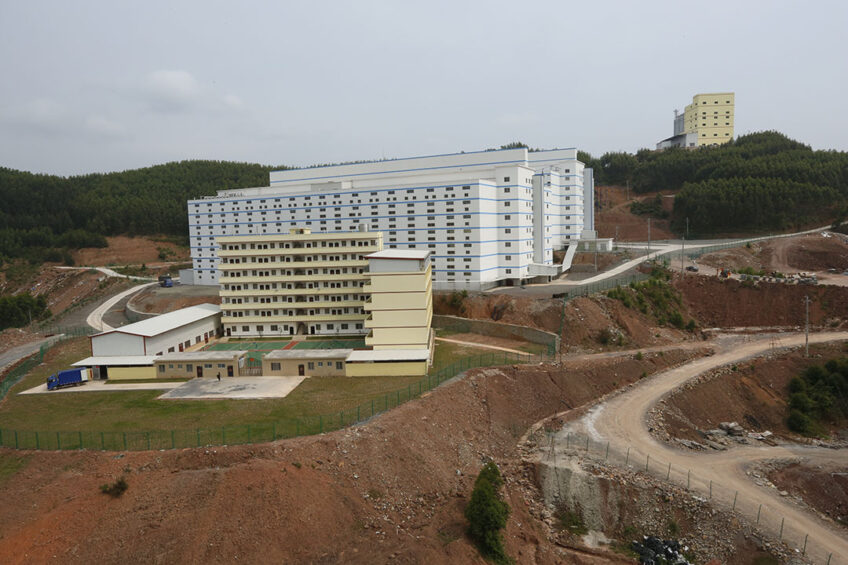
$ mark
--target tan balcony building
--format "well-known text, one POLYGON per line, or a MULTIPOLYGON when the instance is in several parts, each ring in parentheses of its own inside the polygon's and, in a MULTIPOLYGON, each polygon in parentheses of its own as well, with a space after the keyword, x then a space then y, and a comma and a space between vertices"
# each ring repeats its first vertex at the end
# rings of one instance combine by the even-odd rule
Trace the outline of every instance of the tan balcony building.
POLYGON ((363 307, 368 295, 362 290, 369 280, 367 255, 382 250, 382 233, 363 231, 345 233, 313 233, 308 229, 292 229, 288 234, 235 236, 218 237, 219 248, 222 322, 225 335, 236 337, 267 337, 297 335, 366 335, 370 330, 364 325, 367 314, 363 307))

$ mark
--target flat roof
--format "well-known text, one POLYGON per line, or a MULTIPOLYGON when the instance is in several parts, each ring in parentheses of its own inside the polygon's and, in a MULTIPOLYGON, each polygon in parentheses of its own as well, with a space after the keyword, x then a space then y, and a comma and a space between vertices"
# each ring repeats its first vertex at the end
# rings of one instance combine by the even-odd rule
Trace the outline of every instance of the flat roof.
POLYGON ((413 250, 391 249, 387 249, 364 256, 367 259, 384 259, 407 260, 422 260, 427 258, 430 254, 430 250, 413 250))
POLYGON ((353 351, 347 358, 347 362, 378 362, 401 361, 425 361, 429 360, 429 349, 391 349, 387 350, 371 350, 353 351))
POLYGON ((84 366, 99 366, 103 365, 108 366, 152 366, 153 361, 157 356, 150 355, 148 356, 91 356, 74 363, 71 365, 77 367, 84 366))
POLYGON ((204 303, 160 315, 94 335, 93 338, 112 333, 122 333, 150 337, 160 335, 172 330, 215 315, 221 312, 220 306, 209 303, 204 303))
POLYGON ((206 351, 184 352, 174 352, 156 356, 154 360, 156 362, 164 361, 168 362, 181 361, 199 361, 228 360, 248 354, 247 350, 204 350, 206 351))
POLYGON ((277 360, 280 359, 344 359, 355 350, 349 349, 304 349, 300 350, 292 349, 290 350, 274 350, 264 355, 263 359, 277 360))

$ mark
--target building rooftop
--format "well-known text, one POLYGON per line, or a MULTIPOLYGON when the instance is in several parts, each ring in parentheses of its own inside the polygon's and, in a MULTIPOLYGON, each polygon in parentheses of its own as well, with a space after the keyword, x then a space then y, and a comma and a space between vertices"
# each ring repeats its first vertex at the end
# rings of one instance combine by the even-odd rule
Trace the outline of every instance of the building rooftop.
POLYGON ((179 327, 219 314, 221 310, 219 306, 211 303, 204 303, 164 314, 145 320, 94 335, 95 337, 111 333, 122 333, 150 337, 160 335, 179 327))
POLYGON ((72 366, 79 367, 87 367, 104 365, 107 366, 152 366, 154 360, 156 356, 150 355, 148 356, 92 356, 73 363, 72 366))
POLYGON ((366 255, 365 259, 413 260, 422 260, 427 258, 430 254, 430 250, 416 250, 394 249, 387 249, 366 255))
POLYGON ((351 349, 310 349, 300 350, 292 349, 290 350, 274 350, 264 355, 263 359, 273 360, 286 359, 344 359, 354 351, 351 349))
POLYGON ((241 357, 249 352, 245 350, 204 350, 206 351, 184 352, 178 352, 168 353, 157 356, 154 360, 155 362, 164 361, 172 362, 175 361, 206 361, 231 360, 235 357, 241 357))
POLYGON ((347 358, 347 362, 383 362, 406 361, 425 361, 429 360, 429 349, 389 349, 385 350, 371 350, 353 351, 347 358))

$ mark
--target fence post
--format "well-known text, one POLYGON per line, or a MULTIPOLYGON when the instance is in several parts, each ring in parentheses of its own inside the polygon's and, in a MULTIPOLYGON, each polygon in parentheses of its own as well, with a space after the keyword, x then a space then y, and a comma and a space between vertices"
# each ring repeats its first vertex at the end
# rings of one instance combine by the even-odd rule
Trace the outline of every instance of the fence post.
POLYGON ((35 433, 36 444, 36 448, 37 450, 41 448, 40 447, 39 434, 37 430, 35 433))
POLYGON ((200 439, 200 432, 199 427, 196 431, 197 447, 200 447, 201 444, 200 439))
POLYGON ((356 421, 359 422, 360 420, 360 409, 361 405, 357 405, 357 412, 356 421))
POLYGON ((649 454, 646 456, 646 460, 645 473, 648 473, 649 463, 650 459, 650 455, 649 454))
POLYGON ((734 512, 737 500, 738 494, 738 489, 735 493, 734 498, 732 509, 734 512))
POLYGON ((669 481, 670 477, 671 466, 671 462, 669 462, 668 467, 667 475, 666 480, 669 481))
POLYGON ((79 449, 82 450, 83 448, 83 444, 82 435, 81 431, 78 431, 79 449))
MULTIPOLYGON (((371 415, 373 418, 374 414, 374 400, 372 397, 371 402, 371 415)), ((429 376, 428 379, 429 381, 429 376)))
POLYGON ((830 565, 832 556, 834 554, 830 553, 828 557, 826 565, 830 565))
POLYGON ((712 496, 712 480, 710 480, 709 485, 709 497, 711 500, 712 496))
POLYGON ((101 450, 105 450, 105 443, 104 432, 101 431, 100 433, 101 439, 101 450))
POLYGON ((16 430, 14 431, 15 441, 15 447, 17 450, 19 445, 18 440, 18 431, 16 430))
POLYGON ((629 462, 629 459, 630 447, 628 447, 627 450, 625 464, 625 466, 628 466, 629 462))
POLYGON ((762 506, 762 504, 760 504, 758 509, 757 520, 756 518, 756 523, 759 524, 761 512, 762 506))
POLYGON ((586 444, 586 450, 587 454, 589 451, 590 439, 587 435, 586 444))
POLYGON ((606 461, 608 460, 609 450, 609 445, 610 447, 609 440, 606 447, 605 460, 606 461))
POLYGON ((150 431, 146 432, 146 436, 147 450, 150 450, 150 431))
POLYGON ((779 536, 779 540, 782 540, 782 536, 784 527, 785 517, 782 517, 781 523, 779 536))
POLYGON ((570 448, 570 433, 567 433, 567 449, 570 448))
POLYGON ((802 556, 805 556, 806 552, 807 543, 808 539, 808 534, 806 534, 804 540, 804 542, 802 552, 802 556))

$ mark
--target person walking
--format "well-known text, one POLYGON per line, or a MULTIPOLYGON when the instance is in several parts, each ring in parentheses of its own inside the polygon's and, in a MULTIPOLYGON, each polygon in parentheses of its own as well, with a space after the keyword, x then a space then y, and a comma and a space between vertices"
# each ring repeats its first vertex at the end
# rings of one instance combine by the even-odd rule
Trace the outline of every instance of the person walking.
POLYGON ((220 383, 221 379, 221 375, 219 371, 217 374, 217 379, 220 383))

